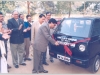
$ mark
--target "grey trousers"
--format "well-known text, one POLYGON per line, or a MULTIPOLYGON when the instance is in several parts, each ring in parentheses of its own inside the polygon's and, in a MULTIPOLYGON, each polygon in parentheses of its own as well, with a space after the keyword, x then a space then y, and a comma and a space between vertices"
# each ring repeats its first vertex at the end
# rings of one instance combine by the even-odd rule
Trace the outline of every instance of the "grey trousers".
MULTIPOLYGON (((47 57, 46 59, 47 50, 46 52, 43 52, 43 63, 46 62, 47 57)), ((49 59, 52 60, 53 60, 53 57, 51 55, 49 59)))
POLYGON ((10 46, 12 55, 13 65, 16 66, 14 65, 18 65, 22 63, 23 63, 23 59, 24 49, 24 43, 20 44, 12 44, 11 42, 10 46))
MULTIPOLYGON (((46 59, 47 49, 46 52, 43 52, 43 63, 45 63, 47 58, 46 59)), ((52 60, 53 60, 53 57, 51 55, 49 59, 52 60)), ((49 45, 48 47, 50 48, 49 45)))
POLYGON ((30 57, 29 56, 29 52, 30 42, 30 38, 24 38, 25 51, 24 56, 26 58, 30 57))
POLYGON ((7 44, 7 40, 4 40, 5 47, 6 51, 6 56, 5 57, 7 61, 8 51, 7 44))
POLYGON ((44 69, 42 61, 43 59, 43 52, 40 51, 35 49, 34 47, 34 53, 33 51, 34 55, 33 53, 33 59, 34 65, 33 66, 33 70, 38 71, 43 71, 44 69))

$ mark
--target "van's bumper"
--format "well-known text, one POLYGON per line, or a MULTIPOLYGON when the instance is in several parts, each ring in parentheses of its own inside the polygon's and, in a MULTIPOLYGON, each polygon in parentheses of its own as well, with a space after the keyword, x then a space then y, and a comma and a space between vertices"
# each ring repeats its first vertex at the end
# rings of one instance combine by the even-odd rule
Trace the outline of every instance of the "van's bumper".
POLYGON ((52 51, 49 51, 50 56, 51 56, 58 59, 62 60, 69 63, 74 64, 81 67, 86 68, 90 67, 89 66, 89 59, 81 59, 77 57, 73 56, 67 56, 66 54, 66 56, 63 54, 52 51))

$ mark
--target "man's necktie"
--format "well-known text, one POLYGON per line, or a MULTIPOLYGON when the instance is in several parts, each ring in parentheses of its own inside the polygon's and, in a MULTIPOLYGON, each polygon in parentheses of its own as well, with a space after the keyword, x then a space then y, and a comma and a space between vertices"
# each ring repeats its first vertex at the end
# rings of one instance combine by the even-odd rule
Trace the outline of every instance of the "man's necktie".
POLYGON ((16 20, 18 24, 19 26, 19 22, 20 21, 16 20))

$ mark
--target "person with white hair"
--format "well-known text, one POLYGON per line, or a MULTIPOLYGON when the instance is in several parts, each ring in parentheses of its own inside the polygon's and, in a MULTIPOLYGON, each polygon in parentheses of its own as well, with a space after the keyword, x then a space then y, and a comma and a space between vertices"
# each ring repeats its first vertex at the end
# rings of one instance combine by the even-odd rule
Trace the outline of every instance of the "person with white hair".
POLYGON ((9 35, 11 35, 10 40, 10 44, 11 52, 12 56, 13 64, 15 67, 15 68, 19 68, 19 65, 21 65, 25 66, 26 64, 24 61, 24 36, 23 32, 26 32, 27 31, 24 26, 23 23, 24 25, 24 21, 23 20, 19 18, 19 14, 18 11, 14 11, 12 14, 12 18, 8 20, 8 25, 7 23, 8 29, 12 30, 12 33, 9 35), (19 57, 19 62, 18 60, 19 57))

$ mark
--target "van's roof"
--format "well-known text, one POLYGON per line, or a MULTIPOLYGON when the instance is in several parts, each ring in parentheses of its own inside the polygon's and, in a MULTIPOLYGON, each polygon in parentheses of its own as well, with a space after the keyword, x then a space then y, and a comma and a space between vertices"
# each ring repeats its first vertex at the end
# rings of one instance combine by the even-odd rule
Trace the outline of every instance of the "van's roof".
MULTIPOLYGON (((100 19, 100 17, 71 17, 68 19, 100 19)), ((67 19, 69 18, 64 17, 67 19)))

